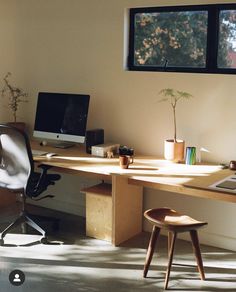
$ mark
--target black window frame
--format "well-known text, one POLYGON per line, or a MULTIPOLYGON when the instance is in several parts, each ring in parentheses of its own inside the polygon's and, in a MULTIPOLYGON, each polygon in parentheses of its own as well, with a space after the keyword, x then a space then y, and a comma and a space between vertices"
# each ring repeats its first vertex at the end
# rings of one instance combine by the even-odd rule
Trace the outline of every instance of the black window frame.
POLYGON ((169 72, 178 72, 201 73, 206 73, 229 74, 236 74, 236 68, 221 68, 217 67, 218 50, 219 38, 219 15, 222 10, 236 10, 236 2, 231 4, 222 4, 190 5, 172 6, 150 7, 134 8, 130 8, 129 21, 130 21, 129 34, 128 63, 127 61, 128 70, 133 71, 146 71, 169 72), (144 13, 167 12, 177 12, 180 11, 207 11, 208 13, 207 35, 206 58, 206 67, 202 68, 193 67, 189 67, 159 66, 148 66, 142 65, 138 66, 134 64, 134 56, 135 24, 135 15, 138 13, 144 13))

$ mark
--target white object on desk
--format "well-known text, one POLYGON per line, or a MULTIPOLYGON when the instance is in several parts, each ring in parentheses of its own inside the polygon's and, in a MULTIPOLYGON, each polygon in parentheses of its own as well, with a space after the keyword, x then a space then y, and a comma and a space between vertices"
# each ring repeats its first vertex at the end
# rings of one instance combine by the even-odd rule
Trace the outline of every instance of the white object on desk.
POLYGON ((95 156, 102 157, 107 157, 107 152, 112 151, 114 153, 118 153, 118 151, 120 144, 108 143, 104 144, 101 144, 92 146, 91 149, 91 154, 95 156))
POLYGON ((32 149, 31 151, 33 156, 37 156, 46 155, 48 152, 40 150, 36 150, 32 149))
POLYGON ((55 153, 50 152, 46 154, 46 157, 49 158, 54 157, 52 156, 57 156, 57 154, 55 153))

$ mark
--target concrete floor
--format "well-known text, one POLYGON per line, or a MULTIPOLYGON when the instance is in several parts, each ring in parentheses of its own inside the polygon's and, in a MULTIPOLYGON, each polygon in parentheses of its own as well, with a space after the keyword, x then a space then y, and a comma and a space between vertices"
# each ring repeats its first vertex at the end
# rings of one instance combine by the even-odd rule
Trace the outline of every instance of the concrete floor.
MULTIPOLYGON (((119 247, 114 247, 107 242, 86 237, 84 233, 84 219, 59 214, 62 218, 60 232, 50 234, 51 244, 43 245, 38 242, 39 236, 34 234, 30 235, 23 235, 18 232, 7 235, 5 239, 5 246, 0 247, 0 292, 52 292, 99 291, 103 292, 142 291, 163 291, 164 280, 167 261, 166 239, 163 235, 158 243, 158 251, 154 256, 150 270, 146 279, 142 278, 142 272, 149 238, 149 234, 145 233, 139 235, 126 242, 119 247), (26 279, 23 285, 16 287, 9 283, 9 273, 16 269, 22 270, 25 274, 26 279)), ((170 274, 169 289, 179 291, 236 291, 236 252, 206 246, 202 246, 202 253, 205 269, 206 281, 200 281, 190 243, 182 240, 177 240, 174 258, 174 265, 170 274)), ((1 212, 1 231, 11 217, 10 213, 1 212)))

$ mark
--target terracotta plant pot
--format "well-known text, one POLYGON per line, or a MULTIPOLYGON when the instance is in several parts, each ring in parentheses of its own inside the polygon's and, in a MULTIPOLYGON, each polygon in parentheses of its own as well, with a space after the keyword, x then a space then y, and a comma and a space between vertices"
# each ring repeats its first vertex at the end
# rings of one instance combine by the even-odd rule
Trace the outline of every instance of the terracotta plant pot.
POLYGON ((174 139, 167 139, 169 140, 165 140, 164 153, 164 155, 165 159, 170 160, 174 162, 180 162, 184 160, 184 154, 185 142, 182 140, 178 140, 174 141, 174 139))

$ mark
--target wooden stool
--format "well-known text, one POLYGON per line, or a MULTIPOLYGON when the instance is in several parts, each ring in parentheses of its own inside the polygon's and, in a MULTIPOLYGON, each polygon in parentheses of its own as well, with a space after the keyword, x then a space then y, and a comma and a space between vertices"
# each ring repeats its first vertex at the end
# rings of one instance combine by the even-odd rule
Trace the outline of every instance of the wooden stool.
POLYGON ((167 208, 159 208, 157 209, 153 209, 147 210, 144 214, 145 218, 149 220, 153 224, 153 228, 147 252, 144 268, 143 276, 146 277, 152 258, 154 251, 155 245, 161 229, 168 230, 168 252, 169 258, 167 270, 165 280, 165 284, 164 289, 167 289, 168 285, 169 278, 173 257, 175 241, 176 241, 177 233, 186 231, 190 232, 191 239, 194 252, 196 257, 199 272, 202 280, 205 280, 204 270, 203 265, 199 243, 198 236, 196 229, 202 227, 208 223, 199 221, 198 221, 186 215, 180 214, 174 210, 167 208))

